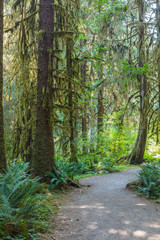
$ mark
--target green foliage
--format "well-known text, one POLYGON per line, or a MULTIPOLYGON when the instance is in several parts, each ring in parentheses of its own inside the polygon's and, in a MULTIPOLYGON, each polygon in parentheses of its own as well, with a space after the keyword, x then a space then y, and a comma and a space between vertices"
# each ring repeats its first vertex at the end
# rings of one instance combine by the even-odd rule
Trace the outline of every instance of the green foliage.
POLYGON ((65 161, 61 162, 61 165, 59 166, 61 171, 65 172, 68 178, 75 179, 73 178, 77 175, 80 175, 85 173, 89 171, 88 166, 85 162, 78 163, 74 162, 70 162, 65 161))
POLYGON ((147 198, 151 198, 156 199, 160 198, 160 162, 152 162, 150 163, 146 163, 141 166, 141 170, 138 172, 138 176, 140 180, 138 188, 138 192, 145 195, 147 198))
MULTIPOLYGON (((87 169, 84 173, 88 172, 101 173, 106 173, 114 171, 117 164, 117 160, 129 154, 134 146, 136 137, 136 133, 134 124, 130 124, 129 122, 125 120, 122 123, 123 114, 125 107, 121 107, 121 109, 117 112, 113 113, 111 117, 104 117, 104 126, 101 132, 97 136, 97 132, 92 132, 90 139, 80 140, 79 138, 78 145, 80 154, 78 158, 79 162, 86 164, 87 169), (83 149, 83 145, 87 146, 88 151, 84 154, 80 151, 83 149)), ((127 164, 127 160, 123 159, 119 161, 118 160, 118 164, 127 164)), ((79 174, 77 170, 75 171, 79 174)))
POLYGON ((74 180, 74 178, 78 175, 84 174, 90 172, 90 170, 87 164, 83 162, 79 163, 66 161, 61 158, 59 158, 58 162, 57 160, 57 165, 60 171, 56 170, 56 175, 53 173, 47 173, 47 176, 51 179, 50 182, 50 187, 53 188, 61 188, 68 184, 68 180, 70 179, 74 180))
POLYGON ((160 161, 160 148, 158 143, 157 145, 156 137, 154 136, 153 138, 153 135, 151 139, 150 137, 147 142, 146 152, 145 153, 144 157, 146 160, 147 161, 160 161))
POLYGON ((40 192, 44 186, 38 182, 40 178, 31 178, 31 176, 28 172, 28 163, 20 162, 12 162, 6 174, 0 174, 0 206, 1 204, 0 213, 0 237, 4 239, 13 239, 13 236, 20 236, 16 239, 34 239, 35 230, 41 231, 47 228, 44 221, 44 216, 49 215, 50 210, 47 201, 47 197, 40 193, 40 192))
POLYGON ((96 169, 98 173, 107 173, 112 172, 113 169, 115 165, 115 161, 113 159, 109 158, 103 158, 105 159, 101 159, 98 164, 97 163, 96 169))
POLYGON ((94 151, 93 153, 89 153, 85 155, 80 157, 79 160, 82 161, 81 167, 82 165, 83 167, 81 173, 79 172, 78 176, 79 175, 91 173, 92 174, 107 173, 112 172, 113 169, 115 165, 115 160, 112 158, 105 156, 103 153, 101 154, 98 149, 98 151, 94 151))
POLYGON ((139 67, 136 65, 130 64, 126 58, 125 60, 123 60, 119 61, 119 65, 118 66, 120 73, 124 75, 126 74, 127 78, 129 75, 131 79, 134 78, 136 78, 137 75, 142 75, 146 74, 151 71, 151 70, 147 64, 144 64, 143 67, 139 67))
MULTIPOLYGON (((105 158, 108 162, 108 159, 113 159, 114 161, 121 157, 122 157, 130 153, 134 145, 136 134, 135 130, 134 132, 134 127, 126 123, 123 124, 125 125, 119 126, 118 120, 113 120, 113 122, 108 122, 105 127, 103 131, 99 134, 98 139, 98 143, 97 147, 96 154, 93 154, 96 159, 98 157, 97 161, 102 160, 105 158)), ((96 142, 96 138, 95 141, 93 142, 96 142)))
POLYGON ((61 157, 60 156, 56 159, 56 163, 60 171, 56 171, 56 177, 54 173, 48 173, 47 176, 50 177, 50 187, 53 188, 62 188, 66 185, 68 184, 68 180, 70 179, 75 180, 79 176, 91 174, 103 174, 107 173, 112 172, 113 169, 115 165, 115 161, 113 159, 109 158, 103 157, 96 152, 92 153, 89 153, 78 157, 78 163, 74 162, 69 162, 69 160, 65 160, 61 157))
POLYGON ((51 172, 47 173, 47 174, 46 176, 50 178, 50 187, 53 188, 61 188, 66 185, 67 185, 67 182, 68 178, 65 172, 56 171, 56 176, 55 174, 51 172))

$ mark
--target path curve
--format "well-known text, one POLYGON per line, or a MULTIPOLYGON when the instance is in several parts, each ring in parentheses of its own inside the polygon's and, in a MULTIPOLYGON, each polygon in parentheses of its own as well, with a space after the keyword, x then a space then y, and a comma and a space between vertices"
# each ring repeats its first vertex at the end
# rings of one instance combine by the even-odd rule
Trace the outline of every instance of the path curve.
POLYGON ((61 206, 58 218, 58 225, 54 231, 54 236, 56 240, 142 240, 160 240, 160 205, 139 197, 136 194, 125 188, 127 183, 136 179, 137 169, 131 169, 123 172, 100 176, 96 176, 81 180, 81 183, 86 184, 91 184, 91 187, 81 192, 82 193, 76 191, 70 194, 66 202, 61 206))

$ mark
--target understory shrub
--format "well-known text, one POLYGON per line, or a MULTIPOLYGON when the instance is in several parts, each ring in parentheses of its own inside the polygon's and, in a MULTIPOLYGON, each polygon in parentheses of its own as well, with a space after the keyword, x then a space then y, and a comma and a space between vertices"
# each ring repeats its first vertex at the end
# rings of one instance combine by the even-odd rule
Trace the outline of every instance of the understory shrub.
POLYGON ((96 167, 97 172, 100 173, 107 173, 112 172, 112 169, 113 171, 115 165, 115 161, 113 159, 109 158, 103 158, 102 160, 101 158, 101 162, 100 160, 96 167))
POLYGON ((146 163, 141 166, 141 170, 138 172, 138 176, 140 180, 138 186, 138 191, 140 194, 144 194, 147 198, 157 199, 160 198, 160 162, 152 162, 150 163, 146 163))
POLYGON ((88 167, 87 163, 83 162, 78 163, 74 162, 71 162, 63 161, 60 166, 59 165, 61 171, 65 172, 68 178, 74 179, 74 176, 84 174, 89 171, 89 167, 88 167))
POLYGON ((56 177, 54 173, 48 173, 47 176, 51 178, 50 179, 51 187, 56 188, 61 188, 65 185, 67 184, 69 179, 73 180, 78 176, 85 174, 92 174, 107 173, 112 172, 113 169, 115 165, 115 161, 111 158, 103 157, 102 156, 95 153, 89 153, 87 154, 82 156, 78 158, 79 163, 74 162, 70 162, 66 160, 60 159, 56 161, 59 171, 56 171, 56 177))
POLYGON ((6 174, 0 174, 0 234, 0 238, 5 240, 10 239, 36 239, 35 231, 44 231, 47 226, 45 222, 45 217, 46 219, 51 211, 51 209, 47 201, 48 197, 41 193, 42 189, 45 186, 39 183, 39 178, 31 178, 31 176, 28 172, 28 163, 20 162, 12 162, 8 168, 6 174))
POLYGON ((65 172, 61 171, 63 172, 59 171, 56 171, 56 175, 52 172, 47 173, 47 175, 46 176, 50 178, 50 188, 61 188, 66 185, 67 185, 68 178, 65 172))
POLYGON ((59 170, 60 171, 56 170, 56 175, 53 173, 48 173, 47 176, 51 179, 50 182, 50 187, 53 188, 62 188, 69 183, 68 182, 69 179, 74 180, 74 177, 78 175, 84 174, 89 171, 88 166, 87 164, 83 163, 70 162, 62 160, 61 161, 57 161, 57 164, 59 170))

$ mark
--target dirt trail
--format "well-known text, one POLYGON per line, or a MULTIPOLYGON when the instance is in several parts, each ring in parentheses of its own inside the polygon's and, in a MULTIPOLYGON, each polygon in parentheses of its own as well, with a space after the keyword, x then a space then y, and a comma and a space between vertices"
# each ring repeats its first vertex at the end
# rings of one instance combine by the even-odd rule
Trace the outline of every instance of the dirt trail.
POLYGON ((81 180, 81 183, 86 184, 91 184, 91 187, 81 191, 81 193, 77 190, 69 194, 68 199, 64 202, 60 208, 60 212, 57 221, 57 226, 54 230, 54 234, 50 235, 48 239, 65 240, 135 240, 139 240, 143 239, 148 240, 160 240, 160 205, 136 196, 137 195, 125 188, 127 183, 135 179, 137 170, 133 169, 122 172, 101 176, 97 176, 81 180))

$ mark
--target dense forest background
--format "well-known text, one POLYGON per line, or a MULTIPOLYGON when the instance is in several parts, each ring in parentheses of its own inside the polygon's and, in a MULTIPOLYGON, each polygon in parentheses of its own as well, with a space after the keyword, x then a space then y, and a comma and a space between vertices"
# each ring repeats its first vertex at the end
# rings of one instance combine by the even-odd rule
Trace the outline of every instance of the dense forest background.
POLYGON ((159 136, 160 132, 160 7, 159 0, 126 0, 122 1, 114 0, 35 0, 0 0, 0 172, 6 172, 7 166, 17 163, 26 164, 31 170, 32 175, 40 177, 41 181, 50 182, 55 185, 65 181, 65 174, 73 181, 73 175, 89 172, 94 173, 110 172, 116 165, 127 164, 140 164, 145 161, 160 160, 159 136), (3 94, 3 109, 2 106, 2 92, 3 94))
POLYGON ((160 94, 159 33, 160 29, 159 22, 159 1, 67 1, 43 2, 22 0, 20 1, 5 1, 4 12, 4 113, 6 156, 8 160, 18 158, 30 163, 36 174, 42 177, 51 170, 57 161, 86 162, 91 165, 98 163, 113 163, 121 158, 131 163, 142 163, 144 158, 159 158, 159 124, 160 94), (145 147, 146 145, 146 152, 144 157, 145 147))

